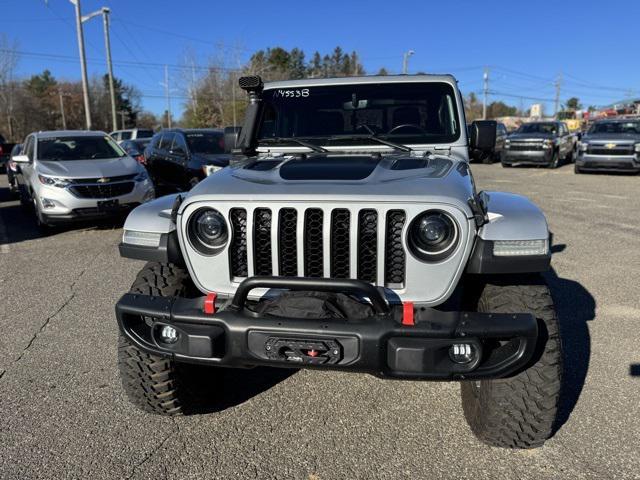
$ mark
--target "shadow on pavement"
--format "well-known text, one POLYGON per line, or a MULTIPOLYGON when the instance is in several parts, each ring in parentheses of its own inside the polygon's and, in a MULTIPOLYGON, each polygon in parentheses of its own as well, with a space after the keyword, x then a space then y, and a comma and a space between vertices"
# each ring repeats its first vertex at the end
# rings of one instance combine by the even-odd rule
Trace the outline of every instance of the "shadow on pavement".
POLYGON ((299 369, 291 368, 280 368, 258 367, 249 369, 189 366, 190 371, 188 375, 189 389, 193 394, 194 402, 188 406, 186 414, 195 415, 219 412, 242 404, 254 397, 272 388, 279 383, 296 373, 299 369))
MULTIPOLYGON (((559 430, 568 420, 582 392, 589 366, 591 351, 591 341, 587 323, 595 318, 596 301, 589 291, 578 282, 560 277, 553 268, 544 275, 552 294, 556 308, 561 332, 564 362, 563 381, 559 413, 556 423, 555 431, 559 430)), ((565 247, 563 244, 552 247, 552 252, 562 251, 565 247)))
POLYGON ((640 377, 640 364, 631 364, 629 370, 630 376, 635 376, 640 377))

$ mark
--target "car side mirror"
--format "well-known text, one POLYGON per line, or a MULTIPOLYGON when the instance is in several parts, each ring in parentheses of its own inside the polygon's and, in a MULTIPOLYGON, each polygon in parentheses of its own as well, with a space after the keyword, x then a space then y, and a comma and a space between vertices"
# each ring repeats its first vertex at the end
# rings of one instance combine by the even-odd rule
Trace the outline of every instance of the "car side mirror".
POLYGON ((490 151, 495 147, 497 122, 492 120, 480 120, 472 122, 470 129, 470 148, 482 151, 490 151))
POLYGON ((10 159, 16 163, 26 164, 31 162, 30 158, 26 155, 20 154, 22 155, 18 155, 11 157, 13 158, 10 159))
POLYGON ((225 153, 229 153, 233 151, 237 147, 239 134, 240 134, 241 128, 240 126, 232 126, 224 128, 224 137, 225 153))

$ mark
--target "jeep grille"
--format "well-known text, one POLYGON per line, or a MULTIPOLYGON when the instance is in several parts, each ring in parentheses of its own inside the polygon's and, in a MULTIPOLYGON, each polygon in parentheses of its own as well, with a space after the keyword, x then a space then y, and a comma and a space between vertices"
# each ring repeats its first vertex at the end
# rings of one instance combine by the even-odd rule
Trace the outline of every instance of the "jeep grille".
POLYGON ((384 286, 402 288, 405 281, 405 252, 402 240, 402 233, 406 220, 406 213, 402 210, 390 210, 382 217, 384 221, 380 226, 378 211, 371 209, 362 209, 355 212, 341 208, 330 209, 316 208, 299 209, 286 207, 273 211, 268 208, 256 208, 253 212, 253 220, 248 232, 246 209, 232 208, 229 216, 232 234, 228 255, 232 280, 239 281, 248 276, 248 262, 252 262, 254 275, 273 275, 276 267, 278 276, 294 276, 348 278, 356 278, 375 284, 378 279, 378 255, 384 253, 384 286), (251 257, 247 255, 247 245, 253 245, 251 257), (273 241, 277 242, 277 250, 273 249, 273 241), (384 247, 384 252, 380 252, 379 245, 384 247), (252 235, 251 242, 248 241, 247 235, 252 235), (276 266, 273 257, 276 252, 276 266), (303 235, 300 243, 298 235, 303 235), (325 246, 325 236, 329 241, 325 246))

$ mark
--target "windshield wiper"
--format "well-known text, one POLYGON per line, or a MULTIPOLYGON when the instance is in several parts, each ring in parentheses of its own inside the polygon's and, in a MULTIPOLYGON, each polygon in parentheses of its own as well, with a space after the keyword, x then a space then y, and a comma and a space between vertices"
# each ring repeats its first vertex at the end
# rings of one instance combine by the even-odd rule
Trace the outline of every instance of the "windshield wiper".
POLYGON ((268 137, 270 138, 259 139, 257 143, 273 144, 290 142, 295 143, 302 146, 310 149, 315 152, 324 153, 328 151, 324 148, 320 146, 304 141, 294 137, 268 137))
POLYGON ((406 152, 412 151, 412 149, 405 145, 393 142, 383 139, 372 133, 373 134, 367 135, 341 135, 330 137, 329 136, 328 140, 358 140, 362 139, 367 140, 372 140, 381 144, 394 148, 394 149, 406 152))

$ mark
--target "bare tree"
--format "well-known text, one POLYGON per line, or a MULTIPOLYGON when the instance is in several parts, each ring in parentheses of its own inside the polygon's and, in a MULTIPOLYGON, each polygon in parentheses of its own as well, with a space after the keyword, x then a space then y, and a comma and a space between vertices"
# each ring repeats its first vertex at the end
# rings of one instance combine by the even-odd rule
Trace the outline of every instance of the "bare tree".
POLYGON ((14 75, 19 59, 17 51, 19 47, 17 40, 10 40, 3 32, 0 36, 0 105, 2 121, 0 123, 4 128, 9 138, 14 139, 15 135, 13 114, 16 85, 14 79, 14 75))

